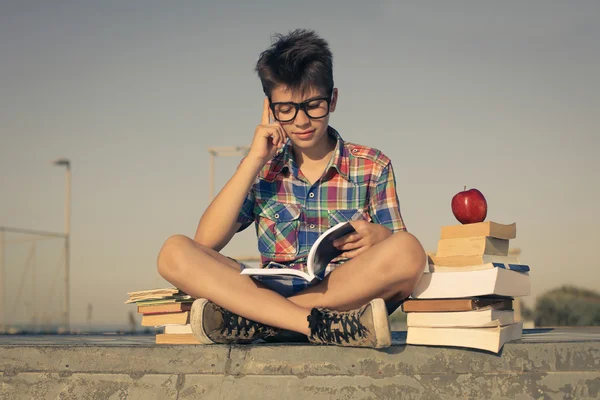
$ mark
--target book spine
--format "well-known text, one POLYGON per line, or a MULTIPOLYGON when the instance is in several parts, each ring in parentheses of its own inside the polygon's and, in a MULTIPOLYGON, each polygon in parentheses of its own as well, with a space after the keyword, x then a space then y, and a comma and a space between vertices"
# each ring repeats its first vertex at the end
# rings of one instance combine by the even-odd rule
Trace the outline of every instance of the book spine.
POLYGON ((529 272, 531 268, 527 265, 521 264, 500 263, 495 262, 493 263, 492 263, 496 268, 500 268, 514 271, 519 272, 529 272))

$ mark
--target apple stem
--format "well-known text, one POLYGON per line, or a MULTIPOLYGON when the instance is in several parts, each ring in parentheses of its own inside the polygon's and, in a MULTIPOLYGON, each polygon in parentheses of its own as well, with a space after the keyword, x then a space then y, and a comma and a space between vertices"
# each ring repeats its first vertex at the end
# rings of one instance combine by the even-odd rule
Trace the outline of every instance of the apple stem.
POLYGON ((464 186, 464 191, 466 191, 466 186, 464 186))

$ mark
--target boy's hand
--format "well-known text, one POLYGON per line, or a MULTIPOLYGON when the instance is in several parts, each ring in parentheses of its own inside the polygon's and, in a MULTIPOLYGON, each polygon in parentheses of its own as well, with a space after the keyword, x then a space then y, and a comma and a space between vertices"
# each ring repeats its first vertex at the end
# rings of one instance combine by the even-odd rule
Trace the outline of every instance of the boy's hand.
POLYGON ((269 100, 265 97, 263 105, 263 110, 261 124, 256 127, 254 137, 247 157, 252 157, 259 160, 264 163, 268 162, 285 143, 287 139, 287 136, 284 130, 278 122, 270 123, 270 117, 269 100))
POLYGON ((392 235, 392 231, 388 228, 382 225, 372 223, 362 220, 358 220, 356 221, 351 221, 351 224, 354 228, 356 232, 347 235, 334 241, 333 245, 337 248, 345 251, 339 257, 353 258, 364 251, 392 235))

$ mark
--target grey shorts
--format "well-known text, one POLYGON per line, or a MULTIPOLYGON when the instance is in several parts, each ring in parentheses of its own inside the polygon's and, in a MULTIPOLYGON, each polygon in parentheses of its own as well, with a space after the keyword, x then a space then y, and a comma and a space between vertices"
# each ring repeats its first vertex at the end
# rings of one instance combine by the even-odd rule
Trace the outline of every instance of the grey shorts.
MULTIPOLYGON (((316 279, 311 282, 308 282, 300 278, 284 276, 252 276, 252 278, 284 297, 290 297, 304 290, 321 282, 320 280, 316 279)), ((254 268, 234 259, 240 266, 240 270, 247 268, 254 268)))
MULTIPOLYGON (((312 286, 319 284, 322 281, 316 279, 311 282, 310 283, 302 279, 294 277, 257 276, 253 276, 252 278, 260 282, 270 289, 287 298, 299 293, 312 286)), ((405 299, 394 302, 386 302, 388 314, 392 313, 403 303, 405 299)), ((240 264, 240 270, 247 268, 253 268, 253 267, 238 261, 230 257, 227 257, 240 264)))

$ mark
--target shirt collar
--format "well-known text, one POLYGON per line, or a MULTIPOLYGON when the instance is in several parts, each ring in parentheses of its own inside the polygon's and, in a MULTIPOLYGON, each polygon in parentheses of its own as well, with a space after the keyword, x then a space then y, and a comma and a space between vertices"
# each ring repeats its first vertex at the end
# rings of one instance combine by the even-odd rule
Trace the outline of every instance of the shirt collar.
MULTIPOLYGON (((327 133, 336 140, 336 145, 331 159, 325 170, 327 171, 331 168, 335 168, 344 179, 349 180, 349 163, 348 150, 344 144, 344 141, 336 130, 330 126, 328 126, 327 133)), ((282 149, 272 160, 271 167, 264 177, 265 179, 270 181, 274 180, 277 175, 286 169, 292 172, 296 177, 298 174, 298 168, 293 156, 291 142, 288 140, 282 149)))
POLYGON ((328 134, 332 136, 336 139, 336 146, 334 150, 333 156, 330 161, 326 169, 327 172, 331 168, 335 168, 338 172, 344 179, 349 180, 349 162, 348 151, 345 145, 343 140, 337 131, 333 128, 329 126, 328 129, 328 134))

